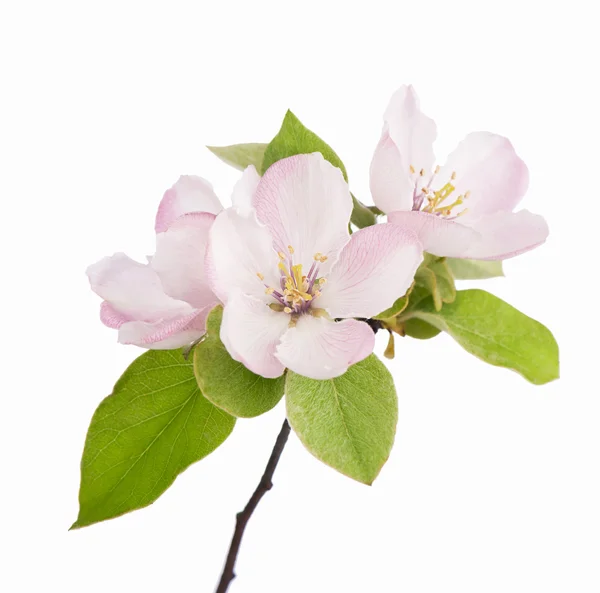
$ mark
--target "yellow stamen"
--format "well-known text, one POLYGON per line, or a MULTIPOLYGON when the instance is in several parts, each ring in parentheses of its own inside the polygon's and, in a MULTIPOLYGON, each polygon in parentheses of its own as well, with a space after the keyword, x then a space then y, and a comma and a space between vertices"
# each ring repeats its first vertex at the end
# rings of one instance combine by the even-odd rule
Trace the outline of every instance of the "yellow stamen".
POLYGON ((294 254, 294 248, 290 245, 288 245, 288 250, 290 254, 294 254))
POLYGON ((259 272, 256 274, 258 278, 262 281, 264 280, 264 275, 261 273, 259 272))
POLYGON ((267 287, 264 294, 271 295, 275 292, 275 289, 271 287, 267 287))
POLYGON ((415 168, 412 166, 414 165, 410 165, 409 167, 411 175, 412 174, 416 173, 415 172, 415 168))
POLYGON ((424 176, 425 171, 423 170, 425 169, 421 169, 419 173, 420 176, 424 176))
POLYGON ((286 259, 286 255, 282 252, 278 252, 278 255, 280 259, 284 260, 286 259))
POLYGON ((285 307, 284 310, 284 312, 289 314, 292 313, 292 309, 288 307, 285 307))
POLYGON ((456 178, 456 173, 454 170, 451 175, 451 180, 455 180, 456 178))
POLYGON ((440 170, 440 166, 438 164, 435 169, 434 174, 438 175, 436 174, 438 174, 440 170))

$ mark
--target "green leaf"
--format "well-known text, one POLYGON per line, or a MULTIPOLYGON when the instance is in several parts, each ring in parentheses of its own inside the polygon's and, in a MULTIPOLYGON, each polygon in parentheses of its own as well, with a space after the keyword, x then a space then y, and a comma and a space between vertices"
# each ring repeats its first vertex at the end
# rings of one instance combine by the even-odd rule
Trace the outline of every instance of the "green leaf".
POLYGON ((432 298, 421 302, 418 309, 407 313, 405 319, 417 318, 449 334, 466 350, 488 363, 514 370, 534 384, 544 384, 559 377, 559 357, 558 346, 551 332, 544 326, 495 296, 482 290, 457 291, 455 302, 443 306, 442 311, 436 311, 432 298))
POLYGON ((261 143, 246 143, 227 146, 207 146, 208 149, 225 163, 239 170, 243 170, 252 164, 260 173, 267 144, 261 143))
POLYGON ((373 354, 364 360, 350 367, 345 374, 334 379, 320 381, 304 377, 289 371, 286 386, 286 400, 288 420, 304 445, 314 456, 347 476, 366 484, 372 483, 388 458, 393 444, 398 414, 397 399, 392 377, 386 367, 373 354))
POLYGON ((87 435, 81 464, 80 509, 78 518, 71 528, 79 528, 147 506, 156 500, 188 466, 210 454, 228 437, 234 427, 235 419, 216 407, 203 397, 195 380, 191 363, 187 362, 180 351, 152 350, 142 355, 131 364, 116 384, 112 394, 103 400, 94 414, 87 435))
POLYGON ((216 306, 208 316, 206 338, 195 347, 193 357, 195 375, 199 386, 206 398, 220 408, 237 417, 255 417, 272 409, 283 397, 286 376, 270 379, 257 375, 231 357, 220 339, 219 334, 223 311, 222 306, 216 306))
MULTIPOLYGON (((340 169, 346 181, 348 180, 346 169, 340 158, 331 147, 313 132, 304 126, 292 112, 288 110, 285 116, 279 131, 268 146, 265 151, 261 172, 262 174, 274 163, 282 159, 299 154, 308 154, 316 152, 320 152, 327 161, 340 169)), ((376 218, 374 213, 353 196, 354 207, 351 220, 359 229, 376 224, 376 218)))
POLYGON ((417 339, 423 340, 430 339, 439 335, 442 331, 424 321, 415 317, 416 318, 410 318, 402 322, 402 326, 404 331, 404 335, 417 339))
POLYGON ((502 261, 488 261, 464 259, 448 258, 447 261, 449 268, 455 279, 462 280, 469 280, 486 279, 504 276, 502 261))

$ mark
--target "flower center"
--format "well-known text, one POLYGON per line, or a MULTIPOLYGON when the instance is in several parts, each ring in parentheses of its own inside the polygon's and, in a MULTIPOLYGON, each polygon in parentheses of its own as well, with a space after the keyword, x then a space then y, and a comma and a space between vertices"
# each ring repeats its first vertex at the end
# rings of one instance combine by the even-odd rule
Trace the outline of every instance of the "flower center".
MULTIPOLYGON (((267 294, 273 297, 275 302, 269 305, 273 310, 280 311, 290 314, 298 314, 308 311, 312 303, 321 293, 321 287, 326 283, 326 279, 318 277, 320 265, 329 259, 321 253, 315 254, 308 274, 304 275, 302 264, 294 264, 293 257, 295 251, 291 244, 288 248, 288 255, 282 252, 278 253, 280 260, 278 266, 280 274, 280 286, 276 288, 265 284, 267 294)), ((257 273, 258 278, 263 282, 264 274, 257 273)))
POLYGON ((470 196, 470 190, 455 197, 453 202, 451 197, 456 189, 452 182, 456 179, 456 172, 452 172, 450 180, 439 189, 436 190, 432 189, 432 185, 440 170, 438 165, 427 183, 424 178, 426 172, 422 168, 417 175, 416 169, 411 165, 410 172, 415 184, 413 194, 413 210, 421 211, 425 212, 446 218, 454 219, 466 213, 467 209, 465 208, 457 212, 453 210, 463 204, 465 200, 470 196))

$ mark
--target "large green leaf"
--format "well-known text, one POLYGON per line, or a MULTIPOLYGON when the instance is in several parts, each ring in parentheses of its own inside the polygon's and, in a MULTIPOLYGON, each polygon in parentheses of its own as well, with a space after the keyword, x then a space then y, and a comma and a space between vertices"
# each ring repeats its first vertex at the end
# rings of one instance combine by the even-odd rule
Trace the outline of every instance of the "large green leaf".
POLYGON ((466 350, 488 363, 514 370, 534 384, 544 384, 559 377, 559 357, 558 346, 551 332, 544 326, 495 296, 482 290, 457 291, 455 302, 445 305, 437 312, 432 298, 421 301, 418 308, 403 314, 402 319, 419 319, 449 334, 466 350))
POLYGON ((216 449, 232 431, 236 419, 215 406, 202 396, 195 379, 191 363, 187 362, 180 351, 149 351, 134 361, 115 385, 113 393, 102 402, 93 416, 86 439, 81 465, 80 509, 78 519, 71 528, 77 528, 115 517, 151 504, 172 484, 178 474, 216 449))
POLYGON ((347 476, 366 484, 372 483, 388 458, 393 444, 398 414, 397 399, 392 377, 384 365, 373 354, 364 360, 350 367, 345 374, 334 379, 320 381, 304 377, 289 371, 286 386, 286 400, 288 420, 304 445, 314 456, 347 476))
POLYGON ((207 320, 207 337, 194 348, 194 370, 198 384, 206 398, 220 408, 237 417, 254 417, 262 414, 273 408, 283 397, 285 382, 284 376, 274 379, 267 379, 252 372, 241 363, 234 360, 229 354, 219 336, 223 312, 223 307, 217 306, 211 312, 207 320))
POLYGON ((254 165, 256 169, 260 172, 267 144, 261 143, 246 143, 227 146, 207 146, 208 149, 225 163, 237 169, 242 170, 246 169, 250 165, 254 165))
MULTIPOLYGON (((262 165, 263 174, 272 164, 284 158, 299 154, 309 154, 315 152, 320 152, 326 160, 342 171, 344 179, 348 180, 347 172, 340 158, 331 147, 313 132, 304 126, 292 112, 288 110, 285 116, 279 131, 265 150, 264 159, 262 165)), ((374 213, 353 196, 354 206, 351 221, 359 228, 376 224, 376 217, 374 213)))
POLYGON ((488 261, 465 259, 448 258, 446 260, 450 270, 455 278, 460 280, 465 279, 485 279, 504 276, 502 261, 488 261))

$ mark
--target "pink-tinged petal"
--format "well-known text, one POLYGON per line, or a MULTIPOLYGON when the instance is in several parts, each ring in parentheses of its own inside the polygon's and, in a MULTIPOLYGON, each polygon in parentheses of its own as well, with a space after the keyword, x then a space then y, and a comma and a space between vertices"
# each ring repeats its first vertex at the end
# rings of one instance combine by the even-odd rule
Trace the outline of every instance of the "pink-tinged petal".
POLYGON ((427 172, 431 171, 435 160, 433 145, 437 135, 436 123, 420 110, 419 99, 412 85, 403 86, 394 93, 384 115, 384 120, 387 125, 390 137, 398 149, 407 174, 411 165, 417 171, 423 169, 427 172))
POLYGON ((397 147, 390 137, 388 132, 385 130, 376 148, 370 167, 370 188, 373 199, 377 207, 386 213, 398 210, 411 210, 413 206, 413 198, 414 184, 409 175, 408 168, 404 164, 397 147))
POLYGON ((445 257, 468 257, 464 255, 471 245, 480 239, 478 231, 461 224, 458 220, 462 221, 463 217, 455 221, 421 211, 411 211, 409 212, 393 212, 388 215, 388 221, 410 230, 416 233, 425 251, 434 255, 445 257))
POLYGON ((114 309, 110 303, 106 301, 101 302, 100 314, 100 318, 103 324, 108 327, 114 329, 118 329, 125 323, 132 320, 130 316, 125 315, 114 309))
POLYGON ((233 206, 241 210, 248 210, 252 208, 252 200, 261 178, 256 169, 252 164, 243 171, 242 175, 233 188, 232 197, 232 202, 233 206))
POLYGON ((344 374, 348 367, 366 358, 374 350, 375 336, 370 327, 364 322, 351 319, 336 322, 320 317, 302 315, 297 321, 295 327, 289 329, 283 336, 276 352, 276 356, 283 365, 298 374, 318 380, 330 379, 344 374))
POLYGON ((340 170, 326 161, 320 153, 293 156, 276 162, 266 171, 259 184, 253 200, 259 221, 266 225, 270 231, 277 250, 286 253, 290 245, 295 249, 294 262, 310 266, 316 253, 322 253, 329 258, 328 267, 349 238, 348 226, 353 206, 348 186, 340 170))
POLYGON ((194 308, 188 303, 174 299, 165 294, 160 279, 150 265, 137 262, 122 253, 118 253, 110 257, 106 257, 88 268, 87 273, 92 289, 101 297, 110 304, 111 310, 130 320, 141 320, 152 322, 190 315, 194 312, 194 308))
POLYGON ((500 212, 483 217, 473 223, 473 228, 479 232, 481 238, 471 245, 463 257, 475 259, 502 260, 510 258, 530 250, 544 243, 549 233, 548 226, 544 218, 526 210, 522 210, 516 213, 508 212, 500 212))
POLYGON ((195 311, 189 315, 152 322, 140 321, 130 321, 122 324, 119 329, 119 342, 123 344, 130 344, 149 349, 174 349, 186 346, 199 339, 205 333, 206 325, 206 319, 211 308, 207 308, 200 311, 195 311))
POLYGON ((265 284, 276 288, 280 286, 280 276, 278 268, 279 258, 274 250, 272 238, 266 227, 259 223, 253 210, 241 210, 234 208, 229 208, 218 215, 210 230, 208 247, 205 262, 206 273, 209 284, 215 294, 225 304, 230 295, 237 291, 254 296, 265 302, 274 300, 265 294, 265 284), (265 276, 262 281, 258 274, 265 276))
MULTIPOLYGON (((518 156, 509 140, 501 136, 486 132, 475 132, 468 135, 449 156, 446 163, 437 174, 431 184, 431 189, 439 189, 449 182, 456 188, 448 199, 448 203, 469 191, 469 196, 462 207, 467 210, 462 221, 473 220, 483 215, 502 211, 511 212, 520 201, 527 190, 529 179, 528 170, 525 164, 518 156), (452 172, 456 172, 456 178, 451 180, 452 172)), ((462 208, 456 208, 457 214, 462 208)))
POLYGON ((192 212, 208 212, 214 214, 218 213, 223 209, 215 193, 211 184, 203 178, 196 176, 181 176, 177 182, 165 193, 159 206, 156 217, 155 228, 157 233, 166 231, 173 221, 182 215, 192 212))
POLYGON ((157 244, 156 253, 151 262, 151 266, 159 276, 165 293, 174 298, 190 303, 193 307, 200 309, 216 303, 217 299, 207 283, 204 265, 205 254, 208 241, 209 231, 215 219, 215 215, 205 212, 194 212, 181 216, 173 222, 165 232, 157 234, 157 244))
POLYGON ((407 291, 413 281, 415 273, 423 258, 423 249, 417 238, 416 234, 397 225, 386 223, 367 227, 354 233, 327 277, 327 282, 322 288, 322 293, 312 305, 317 308, 325 308, 333 318, 357 317, 369 318, 388 308, 407 291))
POLYGON ((220 333, 223 342, 232 357, 242 363, 253 372, 267 378, 274 378, 282 375, 285 368, 275 356, 275 350, 283 333, 287 330, 291 318, 288 314, 274 311, 263 301, 238 292, 231 296, 224 309, 220 333))

